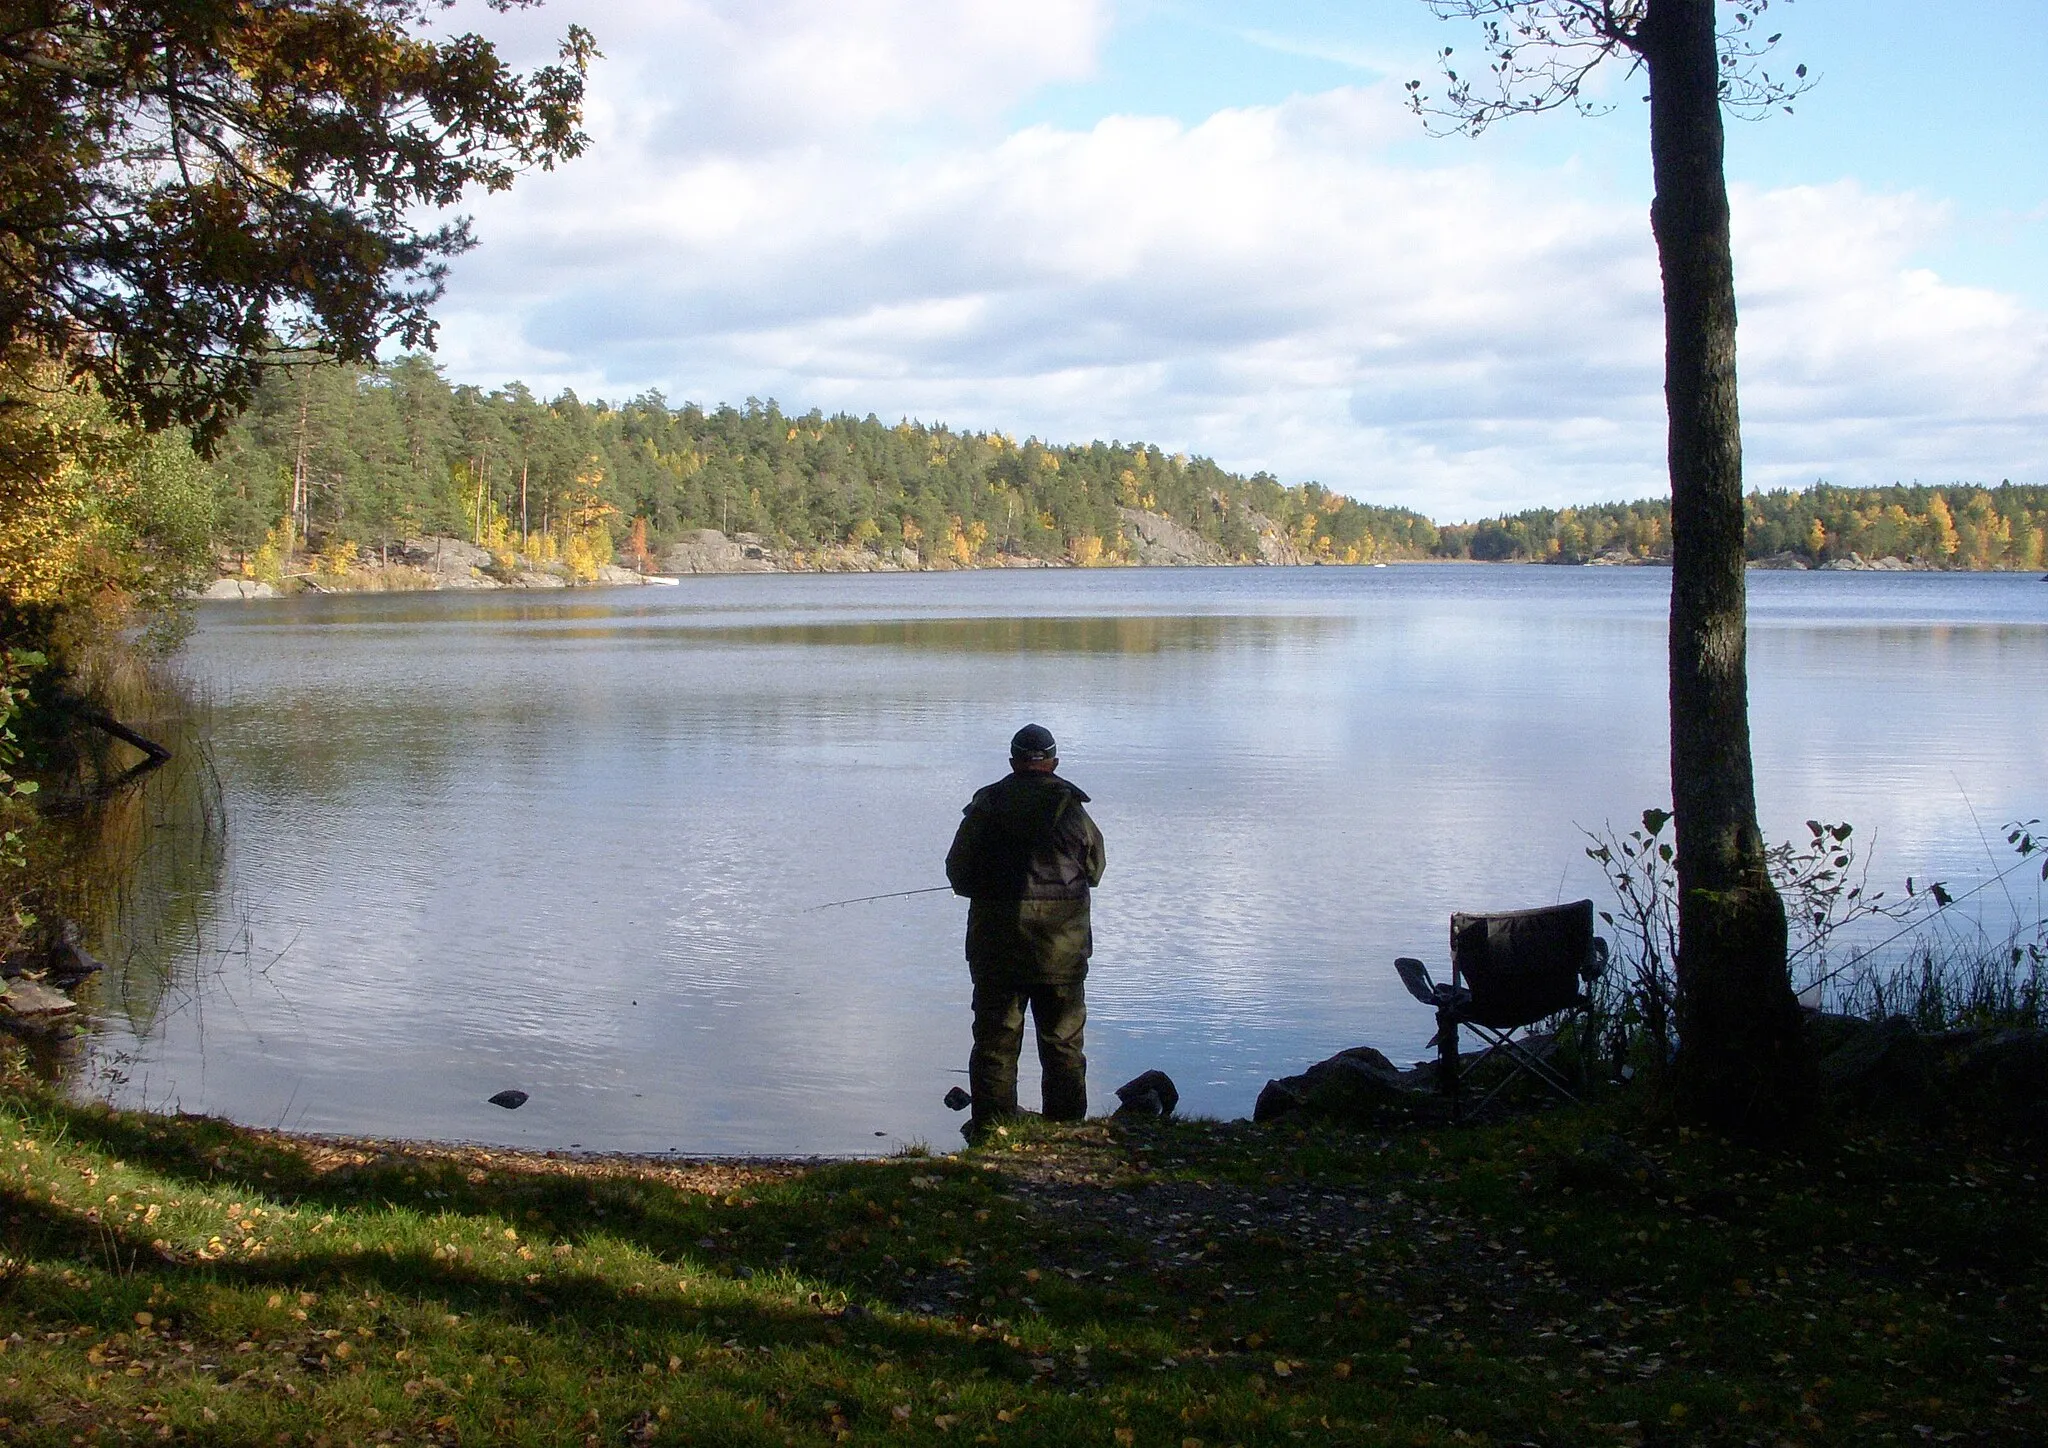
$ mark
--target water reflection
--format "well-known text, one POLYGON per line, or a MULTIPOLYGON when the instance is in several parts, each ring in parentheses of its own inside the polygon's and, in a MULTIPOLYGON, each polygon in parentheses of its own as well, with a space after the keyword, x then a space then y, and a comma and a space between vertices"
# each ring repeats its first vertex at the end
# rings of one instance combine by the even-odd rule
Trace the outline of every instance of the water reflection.
MULTIPOLYGON (((936 1103, 965 1059, 967 1014, 959 903, 946 894, 819 912, 819 902, 933 884, 961 804, 1002 768, 1003 741, 1027 717, 1051 724, 1109 839, 1090 1045, 1096 1096, 1143 1068, 1168 1068, 1194 1111, 1243 1114, 1265 1078, 1350 1044, 1418 1055, 1431 1026, 1392 977, 1394 954, 1441 955, 1450 910, 1540 904, 1597 890, 1579 831, 1664 800, 1663 574, 1649 570, 1445 568, 692 580, 684 587, 570 595, 388 596, 209 607, 187 665, 216 697, 215 738, 231 828, 192 971, 162 973, 170 994, 102 1037, 102 1056, 128 1055, 122 1098, 315 1129, 645 1150, 861 1150, 915 1138, 947 1142, 956 1122, 936 1103), (516 1115, 482 1104, 508 1085, 534 1093, 516 1115)), ((1889 578, 1848 587, 1832 576, 1757 579, 1753 698, 1765 825, 1781 837, 1809 816, 1854 819, 1904 875, 1976 850, 1970 814, 2039 813, 2048 767, 2033 720, 2048 647, 2048 592, 2029 580, 1889 578)))
MULTIPOLYGON (((747 645, 798 648, 875 648, 950 653, 1020 653, 1146 654, 1172 651, 1270 647, 1291 641, 1309 642, 1352 626, 1350 620, 1310 616, 1193 616, 902 618, 846 622, 708 623, 698 627, 634 629, 631 642, 646 648, 747 645)), ((547 638, 577 641, 617 637, 615 628, 547 629, 547 638)))

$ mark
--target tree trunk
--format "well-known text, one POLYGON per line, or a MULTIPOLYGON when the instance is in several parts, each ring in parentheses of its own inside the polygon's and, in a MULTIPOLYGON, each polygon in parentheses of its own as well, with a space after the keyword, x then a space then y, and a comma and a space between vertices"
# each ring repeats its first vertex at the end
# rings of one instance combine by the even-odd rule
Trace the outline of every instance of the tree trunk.
POLYGON ((1784 909, 1769 881, 1756 815, 1747 711, 1743 496, 1735 356, 1736 318, 1713 0, 1652 0, 1640 34, 1650 77, 1655 198, 1651 215, 1663 279, 1674 565, 1669 628, 1671 761, 1679 891, 1678 1054, 1672 1077, 1678 1108, 1691 1118, 1755 1132, 1782 1129, 1802 1117, 1812 1099, 1812 1070, 1788 973, 1784 909))

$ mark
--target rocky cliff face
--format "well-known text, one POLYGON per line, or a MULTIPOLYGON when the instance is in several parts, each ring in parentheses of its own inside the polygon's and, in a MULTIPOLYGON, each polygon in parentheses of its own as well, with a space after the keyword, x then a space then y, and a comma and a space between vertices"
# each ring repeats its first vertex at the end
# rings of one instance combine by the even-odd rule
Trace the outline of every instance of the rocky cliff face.
POLYGON ((1310 564, 1313 560, 1305 556, 1279 525, 1265 515, 1254 512, 1249 514, 1249 521, 1257 533, 1260 562, 1276 566, 1294 566, 1310 564))
POLYGON ((1136 562, 1142 565, 1182 566, 1223 564, 1229 561, 1220 548, 1174 520, 1159 514, 1128 508, 1119 508, 1125 537, 1130 542, 1136 562))
POLYGON ((665 551, 661 559, 661 571, 668 574, 730 574, 774 571, 775 566, 766 543, 756 535, 743 533, 730 538, 718 530, 706 528, 693 531, 665 551))
MULTIPOLYGON (((1168 516, 1136 509, 1119 508, 1126 539, 1131 543, 1135 560, 1140 565, 1186 566, 1191 565, 1220 565, 1232 562, 1224 550, 1168 516)), ((1251 512, 1247 519, 1257 536, 1259 563, 1280 566, 1310 563, 1277 523, 1261 514, 1251 512)))

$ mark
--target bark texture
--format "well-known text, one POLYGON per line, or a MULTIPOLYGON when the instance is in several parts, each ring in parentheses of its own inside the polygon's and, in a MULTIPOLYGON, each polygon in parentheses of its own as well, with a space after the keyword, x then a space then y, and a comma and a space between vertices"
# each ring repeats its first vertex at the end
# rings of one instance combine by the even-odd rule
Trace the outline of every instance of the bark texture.
POLYGON ((1787 970, 1785 913, 1768 877, 1756 816, 1747 706, 1742 466, 1735 355, 1736 315, 1713 0, 1652 0, 1638 37, 1650 78, 1655 195, 1652 218, 1663 281, 1674 557, 1669 640, 1671 754, 1681 937, 1677 970, 1680 1047, 1672 1078, 1679 1108, 1689 1117, 1756 1133, 1795 1125, 1812 1099, 1812 1068, 1787 970))

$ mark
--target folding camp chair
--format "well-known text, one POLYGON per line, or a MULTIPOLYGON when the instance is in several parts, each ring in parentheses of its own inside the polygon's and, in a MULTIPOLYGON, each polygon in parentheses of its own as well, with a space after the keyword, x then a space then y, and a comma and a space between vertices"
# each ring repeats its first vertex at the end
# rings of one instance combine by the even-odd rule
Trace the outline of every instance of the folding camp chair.
POLYGON ((1602 974, 1608 959, 1607 942, 1593 933, 1593 903, 1584 899, 1567 905, 1492 914, 1454 914, 1451 918, 1451 978, 1448 984, 1435 983, 1421 960, 1403 957, 1394 964, 1410 994, 1438 1012, 1439 1087, 1451 1102, 1453 1119, 1462 1119, 1458 1028, 1468 1026, 1487 1044, 1468 1069, 1475 1070, 1498 1055, 1508 1071, 1471 1110, 1476 1115, 1523 1073, 1568 1100, 1576 1100, 1571 1080, 1517 1033, 1556 1015, 1589 1010, 1591 1003, 1583 988, 1602 974))

